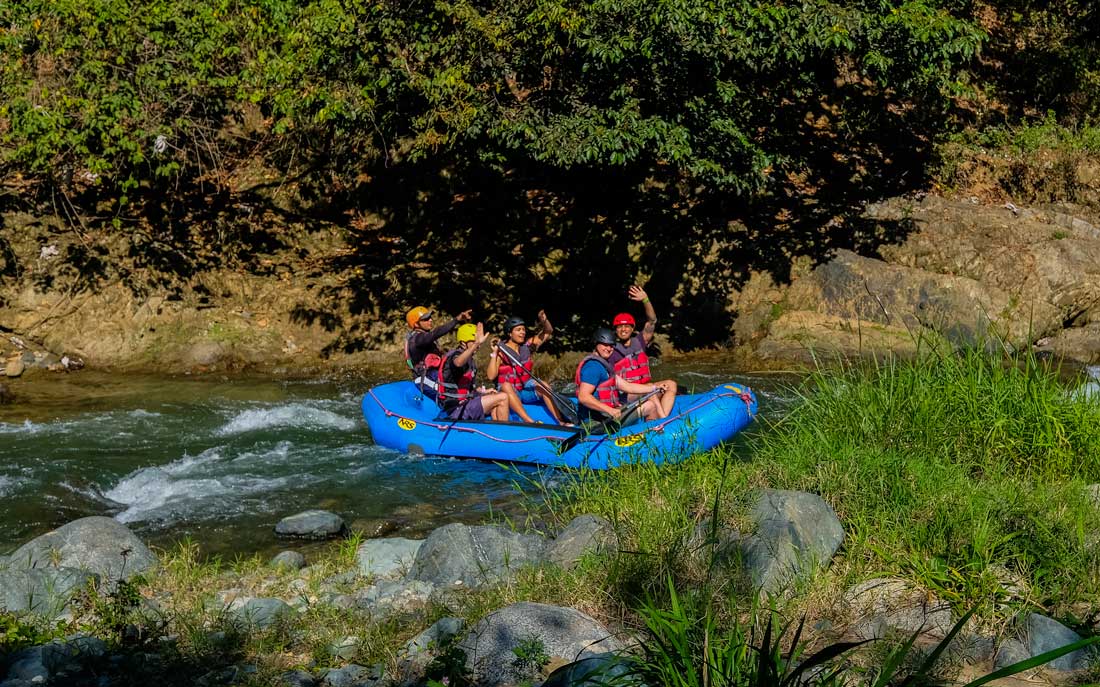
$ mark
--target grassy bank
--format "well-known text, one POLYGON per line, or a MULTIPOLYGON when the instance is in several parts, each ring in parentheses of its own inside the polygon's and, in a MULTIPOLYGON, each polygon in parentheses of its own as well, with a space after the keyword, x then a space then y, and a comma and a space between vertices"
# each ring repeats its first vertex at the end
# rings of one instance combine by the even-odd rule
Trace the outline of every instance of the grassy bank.
MULTIPOLYGON (((239 684, 271 684, 288 669, 381 663, 391 672, 400 668, 400 646, 439 617, 461 616, 471 623, 503 605, 528 600, 575 607, 642 641, 643 650, 673 675, 726 660, 734 684, 744 684, 762 668, 752 662, 766 654, 783 670, 794 631, 779 638, 782 623, 806 619, 805 652, 836 642, 845 623, 844 590, 871 577, 896 577, 952 606, 958 618, 974 610, 972 629, 1000 636, 1020 612, 1037 611, 1054 617, 1090 636, 1100 612, 1100 508, 1085 486, 1100 482, 1100 403, 1068 394, 1056 371, 1031 357, 1006 358, 977 351, 929 355, 912 362, 879 362, 817 372, 795 391, 799 399, 781 419, 765 416, 740 443, 700 455, 678 466, 641 465, 602 473, 558 473, 519 485, 530 495, 530 522, 512 524, 553 530, 577 514, 598 513, 613 523, 620 541, 615 553, 588 557, 570 571, 550 567, 522 570, 512 585, 447 597, 418 610, 378 622, 332 601, 335 577, 355 567, 356 538, 333 546, 304 572, 274 571, 259 557, 230 563, 202 559, 190 543, 162 553, 160 571, 125 594, 90 598, 73 622, 139 654, 154 651, 159 658, 126 666, 130 674, 181 685, 248 664, 253 672, 236 676, 239 684), (847 541, 830 566, 762 607, 734 563, 718 564, 705 542, 719 528, 748 528, 747 510, 761 487, 818 493, 838 512, 847 541), (234 595, 291 599, 302 611, 264 630, 243 630, 226 611, 234 595), (132 592, 153 601, 158 612, 150 613, 132 592), (670 646, 680 653, 676 658, 660 653, 670 646)), ((865 652, 848 677, 871 685, 893 661, 886 647, 865 652)), ((432 670, 460 685, 461 672, 439 663, 432 670)), ((27 644, 32 634, 25 627, 7 631, 27 644)), ((363 582, 347 580, 349 594, 363 582)))
MULTIPOLYGON (((546 505, 562 522, 577 513, 597 512, 615 523, 629 556, 621 556, 603 581, 614 597, 629 606, 651 596, 666 597, 669 576, 683 589, 706 581, 711 567, 699 555, 699 526, 717 512, 722 523, 742 523, 755 491, 762 487, 808 491, 821 495, 837 511, 848 539, 831 567, 801 587, 788 604, 814 615, 828 615, 842 590, 855 582, 878 576, 900 577, 950 603, 959 614, 976 607, 982 621, 997 624, 1023 609, 1041 609, 1080 628, 1100 613, 1100 556, 1097 508, 1085 486, 1100 481, 1100 404, 1070 397, 1054 371, 1031 358, 1005 359, 976 351, 940 356, 933 353, 915 362, 884 362, 816 373, 798 391, 799 401, 788 415, 771 423, 766 415, 743 446, 719 449, 675 467, 638 466, 605 474, 574 474, 565 487, 546 492, 546 505)), ((738 589, 736 575, 721 581, 730 590, 738 589)))

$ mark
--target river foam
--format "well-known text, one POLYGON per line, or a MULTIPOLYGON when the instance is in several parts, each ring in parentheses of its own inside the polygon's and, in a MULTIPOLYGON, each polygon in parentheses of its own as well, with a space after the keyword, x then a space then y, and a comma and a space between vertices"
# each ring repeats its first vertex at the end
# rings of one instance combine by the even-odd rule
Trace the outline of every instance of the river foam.
POLYGON ((255 499, 261 495, 310 481, 299 476, 262 474, 250 469, 286 462, 290 449, 289 443, 281 442, 271 449, 246 452, 236 456, 228 456, 224 447, 211 448, 195 456, 187 456, 166 465, 142 468, 131 473, 103 494, 109 500, 126 508, 115 516, 120 522, 129 523, 149 520, 170 521, 183 520, 200 514, 224 516, 254 508, 256 504, 246 505, 243 500, 255 499))
POLYGON ((301 403, 292 403, 271 408, 249 409, 237 413, 231 420, 216 431, 215 436, 225 437, 259 430, 276 428, 327 429, 345 431, 352 431, 360 425, 357 419, 351 419, 333 412, 301 403))

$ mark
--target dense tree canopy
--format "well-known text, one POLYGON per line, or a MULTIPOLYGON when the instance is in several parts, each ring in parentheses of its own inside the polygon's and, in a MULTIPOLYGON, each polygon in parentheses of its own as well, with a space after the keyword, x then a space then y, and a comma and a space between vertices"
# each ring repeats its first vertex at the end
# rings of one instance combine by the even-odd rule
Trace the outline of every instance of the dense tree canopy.
MULTIPOLYGON (((1085 90, 1098 77, 1083 56, 1095 55, 1096 38, 1065 19, 1094 12, 1089 3, 1060 0, 1078 13, 1053 19, 1018 0, 979 5, 963 0, 757 0, 521 0, 506 3, 459 0, 224 0, 188 4, 170 0, 25 0, 0 5, 0 171, 16 202, 50 206, 80 221, 131 232, 163 269, 191 270, 232 257, 231 243, 253 233, 257 206, 303 221, 336 220, 358 232, 359 251, 339 267, 356 269, 357 309, 370 313, 452 281, 444 306, 477 298, 490 309, 551 291, 566 302, 584 301, 587 287, 574 276, 601 273, 618 288, 641 273, 669 303, 696 306, 695 317, 681 326, 683 343, 710 341, 727 329, 720 303, 751 266, 781 271, 792 254, 820 255, 838 245, 858 247, 862 235, 848 215, 863 200, 918 184, 931 140, 983 93, 1016 97, 1012 108, 1026 110, 1018 84, 978 58, 985 43, 1004 48, 1000 26, 1057 21, 1044 47, 1064 50, 1048 58, 1076 76, 1062 88, 1085 90), (220 247, 207 254, 195 248, 194 233, 216 231, 220 247), (460 266, 473 280, 456 279, 442 265, 460 266), (715 314, 701 326, 697 307, 715 314)), ((1063 111, 1089 112, 1094 100, 1061 91, 1063 111)), ((304 308, 304 317, 323 315, 323 308, 304 308)))

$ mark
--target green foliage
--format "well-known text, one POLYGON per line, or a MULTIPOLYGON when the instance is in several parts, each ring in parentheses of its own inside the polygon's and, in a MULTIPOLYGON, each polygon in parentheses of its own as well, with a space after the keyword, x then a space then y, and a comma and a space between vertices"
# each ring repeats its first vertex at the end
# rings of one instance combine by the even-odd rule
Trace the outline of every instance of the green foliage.
POLYGON ((43 624, 40 619, 7 611, 0 611, 0 656, 31 646, 45 643, 64 634, 65 630, 63 623, 59 623, 53 627, 48 627, 43 624))
POLYGON ((278 152, 285 145, 309 146, 306 155, 374 154, 428 156, 441 147, 472 143, 492 159, 515 152, 554 166, 668 164, 685 176, 733 190, 750 191, 763 185, 767 168, 785 157, 770 139, 778 100, 796 99, 804 106, 836 77, 837 64, 869 81, 861 90, 898 93, 942 108, 959 77, 959 67, 977 51, 984 33, 938 0, 912 0, 884 5, 863 2, 747 5, 729 0, 703 5, 686 0, 661 3, 596 1, 580 5, 546 0, 480 5, 459 1, 431 4, 385 3, 374 0, 263 0, 191 4, 157 0, 30 0, 0 9, 0 31, 3 165, 35 175, 75 174, 78 182, 128 190, 159 177, 219 178, 230 155, 244 155, 258 137, 278 152))

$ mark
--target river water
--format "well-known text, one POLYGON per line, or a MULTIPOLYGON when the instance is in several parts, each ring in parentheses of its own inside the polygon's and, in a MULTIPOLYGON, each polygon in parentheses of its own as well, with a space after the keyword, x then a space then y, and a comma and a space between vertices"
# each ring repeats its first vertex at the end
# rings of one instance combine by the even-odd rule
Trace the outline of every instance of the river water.
MULTIPOLYGON (((358 404, 367 387, 389 380, 380 375, 340 380, 289 381, 275 378, 163 377, 84 372, 35 378, 14 387, 18 403, 0 407, 0 553, 6 553, 33 537, 84 515, 107 515, 127 524, 147 542, 164 547, 191 537, 205 552, 230 555, 272 552, 284 547, 271 530, 279 518, 313 507, 339 512, 352 527, 372 532, 383 522, 398 535, 419 535, 446 522, 484 520, 491 510, 516 512, 518 498, 512 483, 517 479, 553 479, 532 469, 508 470, 490 463, 408 456, 373 445, 358 404)), ((784 376, 736 374, 722 358, 690 355, 658 367, 656 373, 701 390, 732 378, 749 384, 759 395, 762 413, 783 400, 784 376)))

